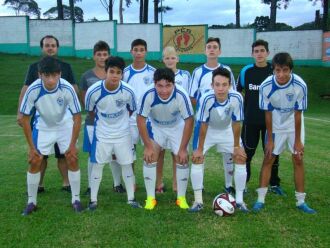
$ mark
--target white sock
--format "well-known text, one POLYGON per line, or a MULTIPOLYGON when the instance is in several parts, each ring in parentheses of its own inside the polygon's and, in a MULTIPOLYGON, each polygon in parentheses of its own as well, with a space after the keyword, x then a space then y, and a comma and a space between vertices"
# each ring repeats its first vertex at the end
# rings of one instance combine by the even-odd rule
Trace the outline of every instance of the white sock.
POLYGON ((269 188, 265 187, 263 188, 259 188, 256 190, 258 194, 258 198, 257 200, 258 202, 265 203, 265 197, 267 193, 268 189, 269 188))
POLYGON ((202 203, 203 203, 202 193, 203 187, 204 168, 204 164, 192 164, 191 169, 191 177, 192 187, 194 191, 195 202, 202 203))
POLYGON ((27 184, 28 200, 28 204, 31 203, 37 204, 37 197, 38 187, 40 179, 40 172, 36 173, 33 173, 27 172, 27 184))
POLYGON ((127 194, 128 201, 133 200, 134 200, 134 175, 132 167, 132 164, 127 164, 129 165, 121 165, 123 180, 124 181, 127 194))
POLYGON ((72 203, 73 203, 77 200, 80 201, 80 178, 81 178, 80 174, 80 170, 74 171, 68 170, 68 177, 71 188, 72 199, 72 203))
POLYGON ((97 202, 97 197, 100 185, 102 179, 104 164, 99 164, 95 163, 93 166, 91 176, 91 202, 97 202))
POLYGON ((110 166, 112 173, 114 186, 119 186, 121 183, 122 168, 121 167, 116 160, 112 160, 110 163, 110 166))
POLYGON ((177 197, 185 197, 187 189, 189 177, 189 168, 188 164, 184 165, 178 164, 176 164, 177 186, 177 197))
POLYGON ((246 184, 247 173, 246 168, 246 164, 236 164, 235 167, 234 176, 236 195, 236 202, 240 204, 244 203, 243 202, 243 195, 246 184))
POLYGON ((228 153, 223 153, 223 163, 225 179, 225 187, 227 188, 232 186, 233 172, 234 168, 233 163, 232 154, 228 153))
POLYGON ((296 192, 295 190, 295 195, 297 202, 296 201, 296 206, 298 206, 304 203, 305 201, 306 193, 302 192, 296 192))
POLYGON ((148 164, 144 161, 143 170, 143 174, 145 186, 146 187, 147 197, 151 197, 155 198, 156 177, 156 170, 157 162, 152 163, 148 164))
POLYGON ((90 186, 91 184, 90 183, 91 179, 91 175, 93 164, 90 160, 90 157, 89 157, 87 162, 88 168, 88 172, 87 170, 88 174, 88 188, 92 187, 90 186))

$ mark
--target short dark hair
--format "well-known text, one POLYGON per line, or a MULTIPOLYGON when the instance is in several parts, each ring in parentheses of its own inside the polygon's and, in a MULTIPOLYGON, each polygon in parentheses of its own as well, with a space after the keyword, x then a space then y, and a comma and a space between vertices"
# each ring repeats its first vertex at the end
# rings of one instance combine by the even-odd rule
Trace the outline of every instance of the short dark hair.
POLYGON ((42 73, 47 74, 60 73, 61 71, 60 61, 56 58, 52 56, 45 56, 39 61, 38 66, 38 71, 41 75, 42 73))
POLYGON ((218 43, 220 49, 221 47, 221 43, 220 38, 216 37, 209 37, 206 42, 206 44, 211 43, 209 42, 214 42, 218 43))
POLYGON ((229 83, 231 84, 231 74, 229 70, 225 68, 221 67, 219 67, 213 71, 212 74, 212 84, 213 82, 215 77, 219 75, 223 76, 229 79, 229 83))
POLYGON ((276 65, 281 67, 284 66, 288 66, 290 69, 291 71, 293 68, 293 62, 292 58, 290 54, 286 52, 280 52, 275 55, 272 60, 272 66, 274 69, 276 65))
POLYGON ((256 46, 264 46, 264 47, 268 53, 269 51, 268 42, 264 40, 260 39, 256 40, 254 43, 253 41, 252 48, 252 53, 254 49, 256 46))
POLYGON ((147 42, 144 40, 139 38, 134 40, 133 40, 131 44, 131 49, 132 51, 134 47, 140 45, 144 46, 146 51, 147 49, 147 42))
POLYGON ((93 54, 94 54, 99 51, 107 51, 110 55, 110 48, 107 42, 101 40, 96 43, 95 44, 93 48, 93 54))
POLYGON ((153 78, 155 83, 161 80, 166 80, 174 84, 175 80, 175 75, 173 71, 171 69, 167 68, 159 68, 154 72, 154 76, 153 78))
POLYGON ((47 39, 45 38, 50 39, 54 39, 56 42, 56 46, 59 47, 59 41, 58 40, 55 36, 51 35, 47 35, 43 37, 40 41, 40 47, 43 48, 43 43, 44 39, 47 39))
POLYGON ((125 62, 122 57, 116 56, 112 56, 108 58, 105 62, 105 71, 106 71, 110 68, 116 67, 119 68, 123 73, 123 71, 125 67, 125 62))

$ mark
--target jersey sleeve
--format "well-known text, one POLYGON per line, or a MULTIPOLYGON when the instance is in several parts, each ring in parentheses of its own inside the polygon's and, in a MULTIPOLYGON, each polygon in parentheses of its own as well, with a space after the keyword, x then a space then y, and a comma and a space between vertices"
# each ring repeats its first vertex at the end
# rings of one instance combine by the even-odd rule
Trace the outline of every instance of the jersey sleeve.
POLYGON ((88 89, 85 96, 85 110, 88 111, 94 111, 96 103, 96 99, 97 89, 95 89, 96 84, 95 84, 88 88, 88 89))
POLYGON ((236 94, 232 94, 231 99, 232 97, 233 106, 232 117, 232 121, 243 121, 244 119, 243 101, 243 99, 241 95, 237 93, 236 94))
POLYGON ((186 90, 187 94, 189 91, 191 80, 191 76, 189 72, 188 71, 184 71, 184 82, 182 84, 183 88, 186 90))
POLYGON ((24 115, 31 115, 35 106, 34 104, 39 92, 40 92, 40 87, 36 87, 34 84, 33 86, 29 86, 25 94, 21 103, 20 109, 20 113, 21 113, 24 115))
POLYGON ((200 122, 204 122, 208 123, 209 121, 210 116, 210 112, 212 108, 214 101, 214 96, 213 96, 209 94, 203 94, 199 101, 199 108, 196 115, 196 120, 200 122))
POLYGON ((303 111, 307 110, 307 87, 305 83, 301 84, 299 84, 299 90, 296 103, 295 102, 294 110, 303 111))
POLYGON ((78 97, 72 85, 68 84, 64 87, 67 89, 67 93, 66 95, 67 99, 68 107, 70 111, 73 115, 81 112, 81 108, 78 97))
POLYGON ((191 102, 189 97, 188 94, 180 90, 177 90, 177 92, 180 96, 179 109, 181 113, 181 115, 184 120, 192 116, 193 116, 193 110, 191 102))
POLYGON ((131 88, 127 88, 129 89, 128 92, 130 97, 128 98, 130 99, 128 105, 128 107, 127 105, 129 111, 133 112, 137 110, 137 104, 136 97, 133 90, 131 88))
POLYGON ((141 99, 140 103, 139 104, 138 110, 138 114, 146 118, 147 118, 151 110, 151 107, 154 94, 154 91, 148 91, 146 92, 145 92, 141 99))
POLYGON ((189 96, 193 98, 197 99, 198 93, 199 84, 198 82, 199 80, 198 71, 199 70, 195 69, 192 75, 191 80, 189 86, 189 96))
POLYGON ((259 89, 259 107, 261 110, 272 111, 274 109, 271 104, 267 93, 267 88, 262 85, 261 85, 259 89))
POLYGON ((236 90, 236 84, 234 76, 230 68, 231 80, 231 84, 233 88, 233 90, 236 90))

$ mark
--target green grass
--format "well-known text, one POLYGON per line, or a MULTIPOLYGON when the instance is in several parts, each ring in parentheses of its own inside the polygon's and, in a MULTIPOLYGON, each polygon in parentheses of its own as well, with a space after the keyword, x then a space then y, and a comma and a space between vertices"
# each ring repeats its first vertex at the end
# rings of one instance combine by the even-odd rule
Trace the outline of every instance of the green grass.
MULTIPOLYGON (((323 68, 299 67, 294 70, 307 81, 309 88, 309 110, 305 114, 306 134, 305 163, 307 202, 319 212, 313 216, 301 213, 295 209, 293 175, 290 155, 286 151, 281 157, 280 173, 283 188, 287 193, 288 197, 279 197, 272 194, 267 195, 265 210, 259 214, 244 214, 237 212, 234 216, 226 218, 217 217, 211 210, 211 203, 215 195, 222 191, 224 182, 221 158, 214 150, 210 151, 206 159, 204 201, 206 206, 203 212, 196 214, 190 214, 177 208, 174 203, 175 197, 171 190, 171 162, 167 153, 165 164, 165 181, 168 191, 158 197, 158 205, 154 211, 146 211, 142 209, 132 209, 125 204, 127 196, 112 192, 112 178, 108 165, 104 169, 104 175, 99 194, 99 208, 94 213, 86 212, 79 214, 73 213, 70 206, 70 194, 60 191, 61 179, 54 158, 50 158, 45 180, 46 192, 38 196, 39 211, 27 217, 22 217, 20 213, 26 205, 26 192, 27 146, 21 129, 16 125, 15 118, 18 96, 28 65, 38 58, 34 57, 0 54, 1 73, 0 78, 0 151, 1 164, 0 177, 1 186, 0 191, 0 247, 58 247, 62 246, 99 247, 227 247, 235 245, 237 247, 329 247, 330 243, 329 233, 330 225, 329 163, 330 117, 329 102, 318 97, 321 93, 330 92, 329 69, 323 68), (325 121, 314 120, 310 118, 317 118, 325 121)), ((250 208, 256 199, 256 190, 259 171, 263 154, 258 150, 254 160, 249 191, 245 199, 250 208)), ((142 176, 142 147, 139 145, 136 172, 138 187, 136 198, 142 204, 146 197, 142 176)), ((72 64, 77 78, 88 68, 92 66, 92 61, 72 58, 65 60, 72 64)), ((82 175, 82 192, 87 188, 86 154, 81 152, 79 156, 82 175)), ((187 197, 190 203, 193 199, 193 193, 189 182, 187 197)), ((185 64, 181 67, 191 71, 197 65, 185 64)), ((234 66, 233 70, 236 77, 242 66, 234 66)), ((88 202, 88 197, 82 195, 82 201, 85 206, 88 202)), ((82 132, 79 143, 81 147, 82 132)), ((151 63, 156 66, 161 63, 151 63)))

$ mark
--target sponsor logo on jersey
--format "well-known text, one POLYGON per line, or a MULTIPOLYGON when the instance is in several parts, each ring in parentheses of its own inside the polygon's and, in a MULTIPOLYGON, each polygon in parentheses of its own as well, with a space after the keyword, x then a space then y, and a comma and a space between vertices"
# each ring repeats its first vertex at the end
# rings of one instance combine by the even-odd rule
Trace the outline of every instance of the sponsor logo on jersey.
POLYGON ((260 85, 255 85, 250 83, 249 86, 249 90, 255 91, 259 91, 259 89, 260 85))
POLYGON ((294 94, 293 93, 289 93, 287 94, 286 95, 287 99, 289 102, 293 101, 294 94))
POLYGON ((58 97, 57 100, 57 102, 59 106, 63 106, 64 102, 64 99, 62 97, 58 97))

